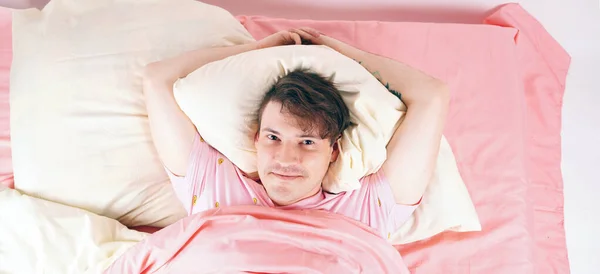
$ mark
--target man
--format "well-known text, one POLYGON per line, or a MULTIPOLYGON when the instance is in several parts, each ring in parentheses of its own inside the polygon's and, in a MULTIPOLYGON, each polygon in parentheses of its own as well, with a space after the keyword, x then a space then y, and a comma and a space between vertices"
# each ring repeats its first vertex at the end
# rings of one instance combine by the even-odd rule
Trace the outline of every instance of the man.
POLYGON ((449 101, 448 91, 442 82, 402 63, 363 51, 309 28, 300 28, 276 33, 254 43, 228 47, 195 50, 173 58, 148 65, 144 75, 144 89, 151 131, 158 153, 170 176, 175 190, 189 214, 227 205, 255 205, 291 209, 317 209, 326 210, 359 220, 377 230, 382 237, 389 237, 412 213, 423 195, 434 169, 449 101), (333 83, 319 75, 306 71, 295 71, 280 79, 264 97, 257 119, 260 126, 255 138, 258 174, 244 174, 222 155, 204 142, 189 119, 179 108, 173 96, 172 87, 175 81, 207 63, 251 50, 302 43, 327 45, 328 46, 359 62, 369 70, 393 93, 401 97, 408 109, 403 122, 387 145, 387 158, 380 171, 362 179, 361 189, 337 194, 328 193, 322 190, 321 183, 330 163, 336 160, 339 151, 336 142, 344 130, 351 125, 348 108, 343 102, 333 83))

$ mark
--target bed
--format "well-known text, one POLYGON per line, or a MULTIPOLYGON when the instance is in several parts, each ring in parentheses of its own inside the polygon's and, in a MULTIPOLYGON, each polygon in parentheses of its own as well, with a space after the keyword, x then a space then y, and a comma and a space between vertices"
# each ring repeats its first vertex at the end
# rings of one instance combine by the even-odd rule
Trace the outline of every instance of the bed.
MULTIPOLYGON (((454 88, 448 128, 444 131, 455 153, 460 171, 470 192, 483 227, 481 232, 460 233, 445 232, 425 240, 397 247, 412 273, 565 273, 570 272, 563 226, 563 200, 560 155, 561 106, 570 57, 536 20, 519 5, 509 4, 494 10, 482 21, 481 35, 473 38, 501 39, 495 36, 486 37, 487 26, 510 38, 497 41, 511 44, 498 52, 479 52, 480 63, 500 64, 493 68, 500 73, 464 74, 462 70, 442 70, 431 65, 431 58, 450 64, 446 68, 472 53, 468 48, 457 52, 455 60, 443 55, 444 41, 448 42, 475 29, 468 25, 453 25, 452 32, 440 33, 445 30, 437 25, 365 21, 328 21, 294 20, 242 15, 236 17, 256 39, 277 29, 300 25, 312 26, 324 32, 336 33, 345 40, 379 54, 408 62, 442 78, 459 79, 461 84, 470 83, 483 89, 470 88, 468 93, 454 88), (391 37, 398 32, 409 38, 412 31, 431 31, 431 35, 437 37, 434 44, 426 38, 418 43, 405 45, 399 40, 375 42, 381 35, 391 37), (485 89, 490 82, 499 85, 485 89), (473 82, 467 78, 482 76, 473 82)), ((8 78, 10 57, 10 39, 2 39, 0 74, 0 119, 0 156, 2 185, 12 186, 8 129, 8 78)), ((120 242, 134 243, 149 235, 128 231, 123 227, 101 218, 99 220, 118 228, 120 242)), ((2 9, 0 25, 1 37, 10 38, 10 14, 2 9)), ((106 254, 98 265, 106 266, 128 248, 121 246, 106 254)))

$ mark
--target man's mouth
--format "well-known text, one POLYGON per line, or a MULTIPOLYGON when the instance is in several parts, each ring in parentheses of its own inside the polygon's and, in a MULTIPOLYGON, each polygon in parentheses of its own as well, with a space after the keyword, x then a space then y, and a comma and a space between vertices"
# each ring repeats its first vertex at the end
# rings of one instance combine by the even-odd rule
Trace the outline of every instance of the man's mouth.
POLYGON ((301 175, 293 174, 281 174, 273 172, 271 173, 276 176, 278 178, 284 180, 294 180, 302 177, 301 175))

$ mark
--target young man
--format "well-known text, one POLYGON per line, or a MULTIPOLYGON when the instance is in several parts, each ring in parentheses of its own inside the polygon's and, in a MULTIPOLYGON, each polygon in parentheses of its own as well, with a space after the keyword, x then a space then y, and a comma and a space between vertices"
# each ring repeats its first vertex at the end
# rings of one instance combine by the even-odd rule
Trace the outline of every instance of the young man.
POLYGON ((442 82, 404 64, 363 51, 309 28, 300 28, 276 33, 254 43, 228 47, 196 50, 171 59, 149 64, 145 70, 144 89, 151 131, 158 153, 170 176, 175 190, 189 214, 227 205, 255 205, 291 209, 318 209, 331 211, 361 221, 375 229, 384 237, 389 237, 412 213, 419 202, 433 173, 449 99, 448 91, 442 82), (258 174, 244 174, 222 155, 204 142, 189 119, 179 108, 173 96, 172 87, 175 81, 207 63, 247 51, 270 47, 304 43, 326 45, 359 62, 369 70, 393 93, 401 97, 408 109, 404 120, 387 146, 388 156, 380 171, 362 179, 361 189, 337 194, 325 193, 320 186, 329 166, 338 156, 337 140, 345 129, 351 125, 348 111, 333 83, 319 75, 305 71, 295 71, 280 79, 264 97, 257 119, 259 129, 255 138, 258 174))

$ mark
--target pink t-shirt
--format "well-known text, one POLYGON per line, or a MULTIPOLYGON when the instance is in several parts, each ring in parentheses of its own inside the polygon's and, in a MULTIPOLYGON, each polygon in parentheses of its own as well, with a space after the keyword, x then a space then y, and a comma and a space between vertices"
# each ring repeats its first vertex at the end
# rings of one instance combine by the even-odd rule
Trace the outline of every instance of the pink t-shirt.
POLYGON ((277 206, 272 202, 261 184, 247 177, 231 162, 223 155, 206 143, 200 136, 196 135, 190 155, 190 159, 185 178, 173 174, 167 169, 176 194, 190 215, 216 207, 232 205, 253 205, 273 207, 284 209, 310 209, 325 210, 352 218, 362 222, 379 231, 382 237, 387 238, 403 224, 414 211, 416 206, 402 205, 395 203, 389 183, 381 171, 361 179, 362 187, 359 189, 338 194, 332 194, 322 191, 315 195, 288 206, 277 206))

